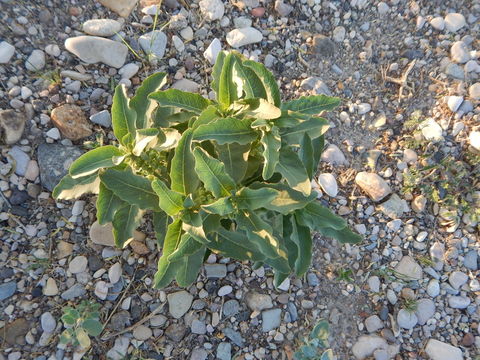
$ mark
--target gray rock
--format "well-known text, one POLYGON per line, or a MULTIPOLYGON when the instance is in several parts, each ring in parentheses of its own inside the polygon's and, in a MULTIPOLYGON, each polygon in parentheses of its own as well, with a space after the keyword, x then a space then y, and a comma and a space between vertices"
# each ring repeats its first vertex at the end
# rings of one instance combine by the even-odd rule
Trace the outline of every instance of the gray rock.
POLYGON ((439 341, 435 339, 430 339, 427 344, 425 348, 425 352, 431 360, 463 360, 462 351, 458 348, 446 343, 439 341))
POLYGON ((369 356, 373 355, 374 351, 378 349, 387 349, 388 345, 385 339, 378 336, 372 335, 362 335, 352 347, 352 353, 357 359, 362 360, 369 356))
POLYGON ((298 312, 296 307, 294 303, 292 302, 288 302, 287 307, 288 315, 289 313, 291 322, 295 322, 298 318, 298 312))
POLYGON ((148 327, 144 325, 139 325, 133 330, 133 334, 134 338, 140 341, 145 341, 152 337, 153 333, 151 329, 148 327))
POLYGON ((14 54, 15 52, 15 47, 7 42, 6 41, 2 41, 1 43, 0 41, 0 64, 4 64, 8 63, 14 54))
POLYGON ((380 291, 380 284, 381 286, 380 280, 378 276, 371 276, 370 278, 369 276, 368 283, 369 287, 372 292, 377 293, 380 291))
POLYGON ((435 279, 431 279, 428 284, 427 287, 427 294, 432 297, 435 297, 439 295, 440 293, 440 288, 439 281, 435 279))
POLYGON ((190 308, 193 300, 193 296, 186 291, 182 290, 168 295, 167 299, 169 306, 169 311, 172 316, 177 319, 181 318, 190 308))
POLYGON ((320 282, 316 274, 309 272, 307 275, 307 281, 309 285, 309 286, 314 287, 319 285, 320 283, 320 282))
POLYGON ((252 27, 247 27, 240 29, 235 29, 229 32, 226 36, 226 40, 229 45, 235 48, 238 48, 247 45, 260 42, 262 41, 263 37, 262 33, 256 29, 252 27))
POLYGON ((466 25, 466 21, 464 16, 462 14, 458 13, 450 13, 445 16, 445 26, 448 32, 456 32, 466 25))
POLYGON ((17 146, 13 146, 11 150, 9 151, 9 155, 14 159, 15 163, 15 173, 20 176, 25 176, 28 166, 30 159, 30 158, 21 148, 17 146))
POLYGON ((340 43, 344 41, 346 33, 346 29, 342 26, 337 26, 333 31, 332 37, 334 41, 338 42, 340 43))
POLYGON ((456 41, 452 46, 450 52, 452 61, 456 62, 457 63, 463 64, 470 60, 470 54, 467 45, 462 41, 456 41))
POLYGON ((408 256, 404 256, 395 268, 396 272, 412 280, 421 280, 423 277, 423 271, 421 267, 412 257, 408 256))
POLYGON ((150 320, 150 325, 153 327, 160 327, 164 325, 167 321, 168 319, 166 316, 162 315, 154 315, 150 320))
POLYGON ((206 350, 201 348, 197 348, 193 350, 190 357, 190 360, 206 360, 208 356, 208 354, 206 350))
POLYGON ((244 345, 244 340, 239 332, 234 330, 231 328, 228 327, 223 330, 224 335, 229 339, 236 345, 240 347, 243 347, 244 345))
POLYGON ((469 279, 468 275, 460 271, 454 271, 450 274, 449 278, 449 282, 452 286, 453 288, 457 290, 461 288, 468 280, 469 279))
POLYGON ((381 349, 377 349, 379 350, 375 350, 373 354, 375 360, 388 360, 390 359, 390 355, 387 350, 381 349))
POLYGON ((110 128, 112 123, 111 118, 111 116, 108 110, 103 110, 91 116, 90 117, 90 121, 101 126, 108 128, 110 128))
POLYGON ((319 34, 318 34, 314 36, 313 43, 313 47, 315 54, 320 56, 321 57, 331 57, 334 55, 335 51, 335 43, 329 38, 323 35, 319 34))
POLYGON ((221 342, 217 347, 216 355, 218 360, 231 360, 231 351, 232 349, 231 344, 226 342, 221 342))
POLYGON ((235 315, 239 312, 240 308, 239 302, 236 300, 232 299, 225 302, 223 306, 223 315, 226 317, 230 317, 235 315))
POLYGON ((136 5, 138 1, 139 0, 99 0, 100 3, 104 6, 108 8, 116 13, 122 17, 128 17, 136 5))
POLYGON ((110 323, 113 331, 122 331, 126 326, 130 324, 131 316, 129 312, 127 311, 122 311, 115 313, 112 317, 110 323))
POLYGON ((120 281, 117 282, 113 284, 113 286, 109 288, 109 293, 106 299, 106 300, 111 301, 115 301, 121 294, 122 290, 124 286, 124 282, 123 278, 120 278, 120 281))
POLYGON ((108 39, 94 36, 77 36, 79 37, 68 38, 65 42, 65 48, 83 61, 89 64, 102 63, 116 68, 120 68, 124 65, 128 51, 127 46, 122 43, 108 39))
POLYGON ((201 0, 199 4, 202 13, 208 21, 213 21, 221 19, 224 15, 225 9, 223 2, 220 0, 201 0))
POLYGON ((56 326, 56 321, 52 314, 50 312, 46 312, 42 314, 40 318, 41 326, 44 332, 51 333, 55 330, 56 326))
POLYGON ((478 254, 476 250, 470 250, 465 256, 463 262, 465 267, 471 270, 476 271, 478 268, 478 254))
POLYGON ((1 284, 0 285, 0 301, 2 301, 14 295, 16 291, 17 287, 17 286, 16 282, 13 281, 1 284))
POLYGON ((0 143, 3 143, 9 145, 16 143, 22 136, 24 130, 26 119, 23 113, 8 109, 10 110, 0 110, 0 143))
POLYGON ((37 71, 42 70, 45 66, 45 53, 41 50, 33 50, 29 57, 27 59, 25 63, 25 66, 27 70, 32 71, 37 71))
POLYGON ((191 332, 195 334, 199 334, 201 335, 206 334, 206 326, 205 322, 197 319, 195 319, 192 321, 191 328, 191 332))
POLYGON ((384 325, 380 318, 376 315, 372 315, 365 320, 365 326, 368 332, 371 333, 375 332, 383 328, 385 326, 384 325))
POLYGON ((122 77, 122 79, 129 79, 133 77, 137 73, 140 68, 140 66, 134 63, 129 63, 125 65, 119 70, 119 73, 122 77))
POLYGON ((480 100, 480 82, 477 82, 469 87, 469 95, 472 99, 479 100, 480 100))
POLYGON ((406 200, 402 199, 396 194, 392 194, 390 198, 379 206, 381 211, 391 219, 396 219, 401 218, 404 213, 410 211, 406 200))
POLYGON ((83 285, 77 283, 65 291, 61 294, 62 299, 67 300, 71 300, 75 298, 80 297, 86 294, 86 291, 83 285))
POLYGON ((282 17, 286 17, 293 11, 293 7, 290 5, 283 2, 283 0, 276 0, 275 3, 274 7, 277 13, 282 17))
POLYGON ((249 308, 253 311, 261 311, 263 310, 272 308, 273 306, 272 300, 270 296, 266 294, 262 294, 254 292, 249 292, 246 296, 246 303, 249 308))
POLYGON ((366 192, 373 201, 379 201, 381 200, 391 193, 391 189, 387 182, 381 177, 378 174, 365 172, 360 172, 356 175, 355 180, 356 184, 365 192, 366 192))
POLYGON ((451 64, 448 64, 445 70, 445 73, 450 76, 456 79, 462 80, 465 78, 465 74, 463 68, 457 64, 453 63, 449 63, 451 64))
POLYGON ((321 156, 321 160, 328 163, 332 165, 346 165, 347 161, 342 151, 336 145, 332 144, 330 144, 323 152, 321 156))
POLYGON ((58 183, 68 172, 68 170, 73 161, 82 155, 82 151, 76 147, 72 146, 66 146, 59 144, 41 144, 38 148, 37 153, 40 170, 40 176, 42 185, 49 191, 53 191, 53 189, 58 183))
POLYGON ((182 324, 172 323, 174 324, 169 325, 166 330, 165 333, 168 338, 176 342, 177 342, 181 341, 184 337, 187 331, 186 327, 182 324))
POLYGON ((417 303, 417 308, 415 312, 416 315, 418 320, 418 324, 421 325, 425 325, 427 321, 431 318, 432 318, 435 313, 435 304, 432 300, 428 299, 420 299, 417 303))
POLYGON ((280 326, 281 318, 281 309, 272 309, 270 310, 266 310, 262 312, 262 331, 264 332, 268 332, 279 327, 280 326))
POLYGON ((471 301, 468 297, 462 296, 450 296, 448 299, 448 303, 451 308, 458 309, 464 309, 468 307, 470 305, 471 301))
POLYGON ((145 34, 141 36, 138 41, 141 47, 147 55, 152 57, 155 59, 159 59, 163 58, 166 49, 167 41, 167 37, 162 31, 158 30, 153 31, 145 34))
POLYGON ((121 360, 125 359, 130 341, 129 337, 124 336, 120 336, 115 339, 114 345, 106 354, 108 359, 115 360, 121 360))
POLYGON ((404 309, 402 309, 398 312, 397 317, 397 322, 400 327, 406 329, 413 329, 418 322, 418 319, 415 313, 408 311, 404 309))
POLYGON ((457 112, 463 102, 463 97, 461 96, 448 96, 447 99, 447 104, 449 108, 452 112, 457 112))
POLYGON ((90 35, 104 37, 109 37, 114 35, 120 31, 122 25, 118 21, 110 19, 93 19, 86 21, 83 25, 83 31, 90 35))
POLYGON ((207 278, 223 278, 226 276, 227 272, 227 268, 225 264, 205 264, 204 266, 206 273, 207 278))
POLYGON ((69 264, 69 270, 72 274, 76 274, 80 273, 85 272, 86 268, 87 268, 88 262, 87 258, 84 256, 77 256, 71 260, 69 264))

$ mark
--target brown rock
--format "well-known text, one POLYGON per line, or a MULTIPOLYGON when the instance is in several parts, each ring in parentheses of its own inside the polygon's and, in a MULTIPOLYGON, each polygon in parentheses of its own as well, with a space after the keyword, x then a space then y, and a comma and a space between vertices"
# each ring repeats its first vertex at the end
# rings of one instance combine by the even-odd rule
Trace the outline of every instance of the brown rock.
POLYGON ((57 258, 60 259, 67 257, 71 255, 73 251, 73 244, 67 242, 62 240, 62 241, 59 242, 57 246, 57 258))
POLYGON ((91 135, 92 131, 88 122, 81 108, 72 104, 66 104, 54 109, 51 114, 52 121, 55 125, 65 137, 71 140, 78 140, 91 135))
POLYGON ((461 344, 466 347, 469 347, 473 345, 475 341, 475 337, 470 333, 466 333, 468 334, 465 334, 462 340, 462 342, 461 344))
POLYGON ((357 174, 355 180, 356 184, 365 192, 368 194, 373 201, 379 201, 381 200, 391 193, 391 189, 384 179, 375 173, 361 172, 357 174))
POLYGON ((99 0, 100 3, 104 6, 123 17, 128 17, 136 5, 138 0, 99 0))
POLYGON ((146 255, 150 253, 150 251, 144 242, 143 242, 136 240, 132 240, 129 245, 130 245, 134 252, 139 255, 146 255))
POLYGON ((251 15, 258 18, 263 16, 265 13, 265 8, 263 7, 258 7, 251 10, 251 15))
POLYGON ((93 243, 98 245, 109 246, 114 247, 115 245, 113 234, 113 228, 111 222, 104 225, 100 225, 96 220, 92 225, 89 232, 90 237, 93 243))
POLYGON ((0 343, 4 342, 8 345, 12 346, 17 345, 25 345, 25 336, 30 328, 29 323, 25 319, 21 318, 8 324, 3 328, 0 329, 0 343))

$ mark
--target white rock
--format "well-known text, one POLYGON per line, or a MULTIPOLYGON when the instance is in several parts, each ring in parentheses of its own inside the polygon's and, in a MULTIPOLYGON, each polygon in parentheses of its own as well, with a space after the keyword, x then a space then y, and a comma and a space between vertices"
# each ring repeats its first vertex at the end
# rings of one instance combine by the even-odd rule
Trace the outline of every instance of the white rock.
POLYGON ((465 64, 464 69, 467 73, 472 72, 480 72, 480 65, 476 62, 478 61, 472 60, 470 60, 465 64))
POLYGON ((330 173, 323 173, 325 174, 320 174, 318 177, 318 182, 327 195, 331 197, 335 197, 338 193, 338 186, 335 177, 330 173))
POLYGON ((187 41, 189 41, 193 40, 194 36, 194 34, 193 29, 189 26, 180 31, 180 35, 187 41))
POLYGON ((230 285, 227 285, 223 286, 219 289, 217 294, 222 297, 223 296, 230 294, 233 290, 233 289, 230 285))
POLYGON ((25 175, 27 171, 30 158, 21 148, 17 146, 13 146, 11 150, 9 151, 9 155, 14 159, 15 163, 15 173, 20 176, 24 176, 25 175))
POLYGON ((431 118, 424 121, 420 124, 422 134, 427 141, 438 142, 443 140, 443 130, 441 127, 434 119, 431 118))
POLYGON ((48 296, 54 296, 58 294, 59 290, 55 280, 52 278, 48 278, 45 285, 43 289, 43 295, 48 296))
POLYGON ((160 8, 158 5, 153 4, 145 7, 141 10, 143 14, 154 16, 159 12, 160 8))
POLYGON ((440 288, 439 281, 435 279, 431 279, 428 284, 427 287, 427 294, 433 298, 439 295, 440 293, 440 288))
POLYGON ((378 3, 377 8, 378 12, 380 15, 384 15, 388 13, 390 10, 390 8, 386 3, 382 1, 383 2, 378 3))
POLYGON ((124 360, 127 355, 127 351, 129 346, 130 340, 128 337, 124 336, 120 336, 115 339, 114 346, 108 351, 106 355, 109 360, 124 360))
POLYGON ((470 131, 469 137, 470 145, 477 150, 480 151, 480 132, 478 131, 472 131, 471 133, 470 131))
POLYGON ((463 64, 469 61, 470 59, 470 54, 467 45, 462 41, 456 41, 452 46, 450 50, 450 53, 452 61, 458 63, 463 64))
POLYGON ((96 124, 100 125, 107 128, 111 127, 112 122, 111 120, 111 116, 108 110, 103 110, 90 116, 90 121, 91 121, 96 124))
POLYGON ((79 37, 68 38, 65 42, 65 48, 85 62, 89 64, 94 64, 100 62, 112 67, 119 68, 123 66, 129 49, 122 43, 101 37, 89 36, 77 36, 79 37))
POLYGON ((415 312, 416 315, 418 319, 418 324, 421 325, 425 325, 428 320, 434 316, 435 312, 435 303, 430 299, 420 299, 417 303, 417 308, 415 312))
POLYGON ((250 44, 257 43, 262 41, 263 37, 262 33, 256 29, 252 27, 246 27, 248 28, 236 29, 229 32, 226 37, 226 40, 231 47, 238 48, 250 44))
POLYGON ((421 280, 423 277, 423 271, 421 267, 412 257, 408 256, 404 256, 400 261, 395 268, 395 271, 400 274, 403 275, 409 279, 417 280, 421 280))
POLYGON ((24 100, 28 99, 33 93, 28 87, 24 86, 22 86, 21 89, 21 98, 24 100))
POLYGON ((213 65, 215 64, 218 54, 222 51, 222 47, 221 43, 219 39, 216 38, 212 40, 212 41, 203 54, 206 59, 213 65))
POLYGON ((369 333, 373 333, 383 328, 385 326, 384 325, 380 318, 376 315, 371 315, 373 316, 369 316, 365 321, 365 324, 366 328, 369 333))
POLYGON ((397 322, 399 326, 405 329, 412 329, 418 323, 418 319, 415 313, 407 311, 408 310, 402 309, 398 312, 397 317, 397 322))
POLYGON ((212 21, 220 19, 223 17, 225 10, 224 3, 220 0, 201 0, 199 4, 201 12, 205 16, 208 21, 212 21))
POLYGON ((472 99, 479 100, 480 100, 480 82, 477 82, 469 87, 469 95, 472 99))
POLYGON ((448 32, 456 32, 466 25, 466 21, 464 16, 462 14, 458 13, 450 13, 445 16, 445 26, 448 32))
POLYGON ((46 135, 50 138, 54 140, 57 140, 61 138, 61 135, 58 129, 59 128, 53 127, 55 128, 52 128, 46 132, 46 135))
POLYGON ((391 189, 387 182, 377 174, 373 173, 364 172, 360 172, 356 175, 355 180, 356 184, 364 191, 366 192, 373 201, 379 201, 381 200, 391 193, 391 189))
POLYGON ((44 332, 51 333, 55 330, 56 326, 56 321, 52 314, 50 312, 46 312, 41 315, 40 321, 41 319, 41 326, 44 332))
POLYGON ((191 80, 187 79, 181 79, 177 81, 172 85, 172 88, 188 92, 198 92, 200 85, 197 83, 191 80))
POLYGON ((371 109, 371 105, 368 103, 362 103, 358 105, 358 114, 361 115, 368 113, 371 109))
POLYGON ((112 265, 108 271, 108 276, 111 283, 114 284, 118 282, 120 280, 122 272, 122 268, 120 263, 118 262, 117 262, 113 265, 112 265))
POLYGON ((449 278, 449 282, 452 286, 453 288, 457 290, 461 288, 464 284, 466 284, 469 278, 468 275, 460 271, 454 271, 450 274, 449 278))
POLYGON ((186 291, 182 290, 174 293, 172 293, 167 296, 167 300, 169 305, 169 311, 172 316, 177 319, 181 318, 185 313, 189 310, 193 300, 193 296, 186 291))
POLYGON ((27 70, 32 71, 38 71, 43 69, 45 65, 45 53, 41 50, 33 50, 29 57, 27 59, 25 63, 25 66, 27 70))
POLYGON ((112 19, 93 19, 86 21, 83 25, 83 31, 88 34, 91 35, 105 37, 109 37, 114 35, 119 32, 121 28, 121 24, 117 21, 112 19))
POLYGON ((131 78, 138 72, 140 68, 137 64, 133 63, 127 63, 129 64, 125 64, 119 71, 120 76, 125 79, 129 79, 131 78))
POLYGON ((333 31, 332 37, 334 41, 339 42, 343 42, 345 38, 346 33, 346 29, 342 26, 337 26, 333 31))
POLYGON ((90 229, 89 234, 90 238, 94 244, 113 247, 115 244, 113 236, 113 228, 111 222, 104 225, 100 225, 96 220, 92 225, 90 229))
POLYGON ((332 144, 331 144, 322 152, 321 159, 321 160, 328 163, 332 165, 346 165, 347 161, 342 151, 336 145, 332 144))
POLYGON ((288 276, 277 288, 278 290, 287 291, 289 290, 290 286, 290 279, 288 276))
POLYGON ((293 11, 293 7, 291 5, 287 4, 282 0, 276 0, 275 3, 274 8, 278 14, 282 17, 286 17, 287 16, 293 11))
POLYGON ((470 305, 471 301, 468 297, 460 296, 452 296, 448 298, 448 302, 450 307, 456 309, 464 309, 468 307, 470 305))
POLYGON ((441 31, 443 31, 445 27, 445 22, 443 18, 441 17, 435 17, 430 21, 430 25, 435 29, 441 31))
POLYGON ((98 281, 95 286, 94 293, 99 299, 104 300, 107 298, 109 289, 109 285, 104 281, 98 281))
POLYGON ((461 96, 448 96, 447 100, 447 104, 449 108, 452 112, 456 112, 460 107, 463 102, 463 97, 461 96))
POLYGON ((49 55, 55 57, 56 57, 60 56, 61 52, 61 51, 58 45, 54 44, 50 44, 45 47, 45 52, 49 55))
POLYGON ((362 360, 369 356, 373 354, 375 350, 380 349, 386 349, 388 346, 386 340, 378 336, 372 335, 362 335, 352 347, 352 352, 356 359, 362 360))
POLYGON ((87 258, 84 256, 77 256, 71 260, 69 264, 69 270, 72 274, 76 274, 84 272, 87 268, 88 262, 87 258))
POLYGON ((370 278, 369 276, 368 283, 369 287, 372 292, 377 293, 380 291, 380 284, 381 286, 380 280, 378 276, 371 276, 370 278))
POLYGON ((157 59, 163 58, 166 49, 167 41, 167 37, 162 31, 158 30, 154 30, 154 31, 147 33, 143 35, 139 38, 139 43, 140 45, 147 55, 151 56, 157 59))
POLYGON ((439 341, 435 339, 429 339, 429 340, 425 348, 425 352, 431 360, 463 360, 462 351, 458 348, 446 343, 439 341))
POLYGON ((15 47, 5 41, 1 41, 3 42, 0 42, 0 64, 4 64, 9 62, 15 52, 15 47))
POLYGON ((182 40, 178 36, 174 35, 172 37, 173 46, 174 45, 178 53, 180 53, 184 51, 185 50, 185 46, 182 40))

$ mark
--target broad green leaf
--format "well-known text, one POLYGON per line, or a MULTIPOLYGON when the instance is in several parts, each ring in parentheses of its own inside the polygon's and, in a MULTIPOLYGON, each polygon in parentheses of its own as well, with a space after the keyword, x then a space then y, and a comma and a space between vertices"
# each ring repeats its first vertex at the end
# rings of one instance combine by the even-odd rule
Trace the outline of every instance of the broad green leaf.
POLYGON ((219 160, 224 163, 226 172, 228 173, 237 184, 244 178, 247 168, 248 163, 247 163, 250 150, 250 144, 242 145, 235 143, 226 144, 222 145, 217 145, 218 155, 219 160))
POLYGON ((168 257, 175 251, 179 244, 182 236, 182 223, 180 219, 176 219, 168 226, 167 231, 164 242, 162 254, 159 260, 158 264, 158 268, 156 273, 154 277, 154 283, 156 288, 160 288, 166 286, 174 279, 177 269, 180 265, 170 263, 168 257))
POLYGON ((184 209, 183 203, 185 196, 175 191, 171 190, 166 186, 164 182, 159 179, 155 179, 151 184, 153 189, 158 196, 159 202, 159 207, 170 216, 174 216, 184 209))
POLYGON ((82 327, 90 336, 94 336, 94 337, 98 336, 102 333, 103 329, 103 327, 101 323, 97 320, 93 319, 87 319, 82 322, 82 327))
POLYGON ((207 99, 198 94, 190 93, 175 89, 167 89, 169 90, 154 92, 147 97, 156 101, 162 106, 166 106, 177 107, 185 110, 190 111, 196 114, 200 114, 211 102, 207 99))
POLYGON ((176 280, 179 286, 186 287, 190 286, 197 279, 199 271, 203 263, 203 260, 206 250, 205 246, 201 246, 198 250, 190 256, 184 257, 180 260, 181 265, 179 267, 176 274, 176 280))
POLYGON ((245 187, 238 191, 235 197, 239 209, 248 209, 255 210, 264 207, 273 201, 280 193, 276 190, 271 188, 267 188, 253 189, 245 187))
POLYGON ((279 239, 274 236, 272 227, 253 212, 248 212, 243 210, 238 212, 236 216, 236 220, 239 226, 246 231, 252 239, 259 247, 262 253, 267 257, 266 262, 277 270, 283 273, 289 273, 290 269, 288 262, 286 249, 282 247, 279 239))
POLYGON ((291 187, 296 190, 301 192, 306 196, 310 195, 311 191, 311 183, 306 171, 306 170, 298 156, 297 153, 293 152, 290 148, 282 148, 280 151, 280 156, 279 161, 276 167, 276 171, 280 173, 286 180, 291 187))
POLYGON ((53 198, 60 200, 69 200, 77 198, 84 194, 90 193, 97 194, 99 191, 100 179, 97 173, 74 179, 69 175, 64 176, 61 181, 57 184, 52 193, 53 198))
POLYGON ((122 171, 112 169, 108 169, 99 176, 103 184, 109 189, 114 192, 115 195, 130 204, 135 205, 142 209, 147 209, 157 211, 159 210, 158 199, 157 195, 153 190, 150 182, 147 178, 133 174, 130 170, 122 171))
POLYGON ((220 227, 220 222, 221 218, 219 215, 206 213, 205 211, 201 211, 202 220, 202 224, 204 229, 205 234, 209 235, 209 233, 217 231, 220 227))
POLYGON ((134 97, 131 99, 130 103, 131 107, 137 112, 136 127, 139 129, 143 129, 152 125, 149 123, 150 117, 157 104, 148 98, 149 94, 158 90, 165 85, 167 81, 166 74, 167 73, 159 72, 148 77, 143 81, 141 85, 137 90, 134 97))
POLYGON ((283 111, 284 110, 289 110, 297 112, 304 114, 314 115, 318 114, 323 111, 328 111, 332 110, 337 107, 340 103, 340 99, 335 97, 331 97, 324 95, 312 95, 307 97, 303 97, 283 103, 281 107, 283 111))
POLYGON ((219 104, 221 105, 222 109, 226 109, 236 100, 238 96, 237 91, 237 86, 233 80, 233 66, 235 61, 235 57, 232 53, 228 53, 223 61, 223 65, 221 71, 218 83, 218 88, 217 99, 219 104))
POLYGON ((212 79, 211 86, 213 90, 214 90, 216 94, 216 98, 218 99, 219 95, 219 87, 220 79, 224 62, 225 61, 226 53, 225 51, 221 51, 218 55, 213 68, 212 73, 212 79))
POLYGON ((177 247, 168 257, 168 262, 175 262, 180 260, 186 256, 190 256, 196 253, 199 249, 203 247, 201 243, 197 241, 191 236, 185 232, 181 237, 180 241, 177 247))
POLYGON ((312 140, 313 156, 313 170, 312 175, 315 175, 317 171, 319 162, 325 145, 324 142, 324 135, 312 140))
POLYGON ((221 215, 219 216, 225 216, 230 213, 234 212, 235 209, 232 203, 232 201, 230 197, 224 197, 217 200, 212 203, 206 205, 202 205, 202 209, 209 213, 221 215))
POLYGON ((180 140, 182 136, 178 130, 173 128, 164 128, 166 129, 162 129, 162 131, 165 136, 165 142, 161 144, 157 144, 154 148, 155 150, 160 151, 167 151, 172 149, 176 147, 180 140))
POLYGON ((175 114, 176 109, 175 107, 165 106, 157 106, 153 112, 152 114, 153 120, 152 128, 153 127, 159 128, 157 127, 167 128, 171 125, 169 120, 171 116, 175 114))
POLYGON ((297 212, 296 211, 297 217, 303 225, 309 227, 310 229, 318 231, 323 233, 321 229, 330 228, 336 230, 340 230, 344 229, 347 225, 346 221, 342 218, 334 214, 333 212, 316 201, 315 201, 309 203, 301 210, 297 212))
POLYGON ((315 199, 315 193, 312 193, 308 196, 303 195, 302 193, 295 190, 285 184, 280 183, 272 184, 254 183, 249 187, 258 189, 259 188, 271 188, 277 190, 279 194, 269 203, 265 204, 265 208, 284 214, 287 214, 295 210, 301 209, 307 205, 307 204, 315 199))
POLYGON ((312 240, 309 228, 298 224, 294 216, 289 216, 287 217, 283 217, 284 223, 284 237, 287 241, 287 247, 289 250, 289 260, 290 266, 294 269, 297 276, 302 276, 308 269, 311 263, 312 253, 312 240), (288 245, 293 242, 294 247, 288 245), (297 255, 290 257, 291 253, 297 255))
POLYGON ((271 103, 264 99, 260 98, 253 98, 249 99, 242 99, 236 103, 248 105, 245 110, 240 113, 245 115, 250 116, 259 119, 269 120, 278 118, 282 115, 282 111, 277 107, 271 103))
POLYGON ((204 244, 209 248, 222 254, 227 257, 232 257, 241 261, 251 260, 252 261, 262 261, 266 258, 261 252, 257 244, 243 232, 239 231, 229 231, 221 227, 217 231, 207 235, 208 241, 204 244))
POLYGON ((266 92, 267 98, 266 96, 267 101, 273 104, 277 107, 279 107, 281 103, 281 99, 279 89, 277 84, 273 75, 264 65, 251 60, 246 60, 242 62, 244 66, 251 69, 257 76, 263 84, 266 92))
POLYGON ((70 176, 74 179, 92 174, 102 168, 112 167, 116 165, 112 160, 113 157, 118 157, 123 155, 122 151, 116 147, 111 145, 107 145, 91 150, 86 153, 82 155, 74 161, 70 167, 69 172, 70 176))
POLYGON ((331 227, 320 227, 316 230, 325 236, 330 237, 335 239, 341 243, 346 243, 355 244, 359 243, 364 239, 359 234, 355 233, 346 226, 346 227, 338 230, 331 227))
POLYGON ((113 221, 115 213, 118 209, 124 205, 124 201, 123 201, 118 197, 102 183, 100 183, 100 190, 96 201, 97 217, 98 222, 102 225, 113 221))
POLYGON ((229 196, 231 191, 235 189, 236 186, 234 180, 226 173, 224 164, 220 161, 212 157, 204 150, 199 147, 195 148, 193 153, 195 158, 195 171, 207 190, 211 191, 215 197, 229 196))
POLYGON ((291 145, 296 144, 300 144, 302 137, 306 132, 312 140, 318 137, 323 135, 330 127, 329 123, 326 119, 319 117, 311 117, 310 119, 303 122, 295 126, 281 131, 281 137, 283 141, 291 145))
POLYGON ((242 85, 242 89, 245 94, 245 99, 254 98, 258 98, 267 99, 267 95, 264 87, 262 81, 258 77, 253 70, 247 67, 243 66, 241 59, 237 57, 234 64, 234 77, 238 78, 242 85))
POLYGON ((303 137, 300 144, 299 156, 307 172, 309 178, 311 181, 313 176, 316 172, 318 163, 319 162, 315 163, 314 155, 314 151, 311 139, 308 134, 309 133, 304 133, 303 137))
POLYGON ((153 220, 153 225, 157 242, 158 249, 159 248, 163 247, 163 245, 167 230, 168 226, 171 222, 171 219, 165 212, 162 211, 158 212, 154 212, 152 216, 153 220))
POLYGON ((171 115, 166 118, 170 126, 186 123, 189 123, 191 119, 197 116, 198 115, 194 113, 189 111, 181 111, 171 115))
POLYGON ((90 348, 91 346, 91 341, 86 331, 82 328, 78 328, 75 330, 75 334, 76 338, 78 341, 80 348, 85 350, 90 348))
POLYGON ((317 339, 321 340, 326 341, 328 342, 329 332, 329 326, 328 321, 324 320, 320 320, 315 326, 312 330, 309 337, 312 340, 317 339))
POLYGON ((61 334, 59 340, 60 344, 62 344, 66 345, 70 343, 72 339, 72 337, 69 331, 71 329, 65 329, 61 334))
POLYGON ((203 111, 193 123, 191 127, 195 131, 199 126, 207 124, 219 118, 218 112, 216 107, 212 105, 210 105, 205 109, 203 111))
POLYGON ((115 137, 124 145, 126 144, 123 140, 124 136, 130 133, 134 134, 136 129, 136 123, 137 115, 134 109, 130 106, 130 102, 128 98, 126 93, 126 89, 125 85, 121 84, 116 87, 113 99, 112 107, 111 111, 112 115, 112 125, 115 137))
POLYGON ((332 360, 336 359, 332 349, 328 349, 324 351, 320 357, 320 360, 332 360))
POLYGON ((76 322, 77 318, 69 315, 67 314, 66 314, 62 316, 61 319, 65 326, 66 325, 74 325, 76 322))
POLYGON ((257 138, 257 134, 250 126, 250 120, 241 120, 234 118, 221 118, 195 128, 193 135, 193 140, 199 141, 210 140, 214 140, 220 145, 228 143, 237 143, 242 145, 249 144, 257 138))
POLYGON ((138 207, 134 205, 128 204, 122 207, 116 211, 112 222, 113 228, 113 232, 115 244, 118 248, 122 248, 127 245, 130 239, 133 238, 133 232, 140 223, 142 213, 138 207))
POLYGON ((274 286, 277 288, 288 278, 289 274, 290 273, 283 273, 277 270, 275 271, 274 272, 274 286))
POLYGON ((195 191, 198 185, 198 178, 194 171, 195 161, 192 152, 192 148, 191 144, 193 135, 193 131, 188 128, 183 134, 175 150, 175 154, 172 160, 170 172, 171 186, 172 190, 173 190, 186 195, 195 191))
POLYGON ((148 145, 155 142, 163 143, 166 139, 164 134, 157 129, 151 128, 146 129, 141 129, 136 131, 135 144, 134 149, 133 147, 132 153, 136 156, 140 156, 141 154, 148 145))
POLYGON ((275 126, 270 132, 263 132, 262 134, 261 143, 263 147, 263 156, 265 161, 263 165, 262 176, 265 181, 272 177, 277 167, 279 160, 280 153, 281 141, 278 130, 275 126))

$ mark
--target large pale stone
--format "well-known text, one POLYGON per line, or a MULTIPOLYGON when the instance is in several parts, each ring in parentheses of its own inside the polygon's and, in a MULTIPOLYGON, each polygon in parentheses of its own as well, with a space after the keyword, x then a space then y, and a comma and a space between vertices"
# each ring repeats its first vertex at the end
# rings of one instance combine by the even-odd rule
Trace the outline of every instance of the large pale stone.
POLYGON ((83 61, 89 64, 94 64, 100 62, 113 67, 118 68, 122 67, 124 65, 128 51, 127 46, 119 42, 95 36, 77 36, 79 37, 68 38, 65 42, 66 49, 77 56, 83 61))
POLYGON ((90 237, 93 243, 95 244, 107 246, 114 246, 115 244, 113 234, 113 228, 111 222, 104 225, 100 225, 97 221, 92 224, 89 233, 90 237))
POLYGON ((119 32, 121 28, 121 24, 117 21, 112 19, 93 19, 86 21, 83 25, 83 31, 89 35, 105 37, 113 36, 115 33, 119 32))
POLYGON ((226 40, 231 47, 238 48, 250 44, 257 43, 262 41, 263 37, 262 33, 256 29, 252 27, 245 27, 247 28, 235 29, 229 32, 226 37, 226 40))
POLYGON ((408 256, 404 256, 395 268, 395 271, 400 274, 406 277, 410 280, 411 279, 418 280, 422 279, 423 275, 423 271, 421 267, 412 257, 408 256))
POLYGON ((463 360, 462 351, 458 348, 446 343, 439 341, 435 339, 430 339, 427 344, 425 350, 426 354, 428 355, 431 360, 463 360))
POLYGON ((99 0, 99 1, 102 5, 106 7, 123 17, 128 17, 133 9, 136 5, 138 1, 139 0, 99 0))
POLYGON ((355 181, 359 187, 369 195, 372 200, 377 201, 381 200, 391 193, 391 189, 384 179, 375 173, 361 172, 356 175, 355 181))

